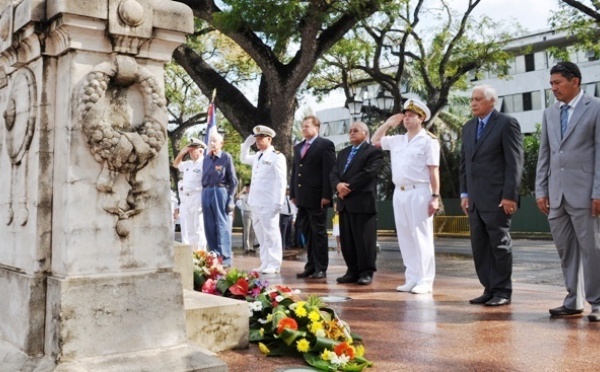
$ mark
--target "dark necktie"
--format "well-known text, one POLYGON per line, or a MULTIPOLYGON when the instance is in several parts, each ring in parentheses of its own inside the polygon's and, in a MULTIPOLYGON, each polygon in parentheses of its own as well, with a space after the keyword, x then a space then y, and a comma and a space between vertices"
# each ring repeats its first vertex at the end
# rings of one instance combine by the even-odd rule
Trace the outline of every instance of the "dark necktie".
POLYGON ((345 165, 344 171, 345 173, 350 164, 353 158, 358 150, 358 147, 355 147, 353 146, 351 151, 350 152, 345 165))
POLYGON ((479 123, 477 128, 476 139, 476 140, 480 140, 479 139, 483 131, 484 127, 484 123, 480 118, 479 123))
POLYGON ((568 111, 571 107, 567 104, 564 104, 561 108, 560 118, 561 126, 561 138, 563 137, 568 125, 568 111))
POLYGON ((261 152, 258 158, 258 161, 260 161, 260 160, 263 155, 263 153, 261 152))

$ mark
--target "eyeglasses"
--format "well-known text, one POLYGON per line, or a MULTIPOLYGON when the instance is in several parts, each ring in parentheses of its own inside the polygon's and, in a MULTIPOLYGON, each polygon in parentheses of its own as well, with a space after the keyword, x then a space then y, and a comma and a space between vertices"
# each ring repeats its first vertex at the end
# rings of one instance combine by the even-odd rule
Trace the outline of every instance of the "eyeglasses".
POLYGON ((349 133, 354 133, 365 132, 364 130, 358 129, 354 128, 356 129, 351 129, 350 128, 349 133))

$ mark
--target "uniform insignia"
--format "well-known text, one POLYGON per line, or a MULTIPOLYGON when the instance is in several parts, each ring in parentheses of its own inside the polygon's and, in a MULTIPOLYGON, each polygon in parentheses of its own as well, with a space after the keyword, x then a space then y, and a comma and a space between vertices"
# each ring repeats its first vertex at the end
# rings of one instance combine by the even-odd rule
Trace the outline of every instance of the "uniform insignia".
POLYGON ((439 138, 432 133, 433 132, 427 131, 426 132, 430 137, 434 139, 438 139, 439 138))
POLYGON ((216 165, 215 167, 215 171, 220 172, 222 170, 223 166, 219 165, 216 165))

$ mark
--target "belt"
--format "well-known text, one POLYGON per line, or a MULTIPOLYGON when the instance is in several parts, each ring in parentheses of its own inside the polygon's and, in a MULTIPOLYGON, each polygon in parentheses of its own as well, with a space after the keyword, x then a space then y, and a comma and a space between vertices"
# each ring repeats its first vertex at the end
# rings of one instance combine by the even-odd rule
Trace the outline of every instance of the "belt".
POLYGON ((226 188, 228 187, 224 184, 216 184, 218 185, 210 186, 204 186, 205 189, 210 188, 226 188))
POLYGON ((398 189, 402 191, 408 191, 419 188, 425 188, 425 187, 429 188, 431 184, 427 183, 417 183, 413 184, 409 184, 395 187, 398 189))

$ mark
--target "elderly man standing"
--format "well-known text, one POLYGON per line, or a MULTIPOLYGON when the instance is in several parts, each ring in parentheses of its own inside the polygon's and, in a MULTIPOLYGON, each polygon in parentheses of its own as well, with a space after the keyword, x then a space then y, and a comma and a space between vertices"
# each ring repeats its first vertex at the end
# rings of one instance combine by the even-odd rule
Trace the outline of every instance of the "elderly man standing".
POLYGON ((588 96, 581 88, 581 73, 577 65, 570 62, 560 62, 550 70, 550 85, 558 102, 544 110, 536 179, 536 191, 537 205, 541 212, 547 215, 550 226, 559 255, 567 293, 562 306, 548 310, 552 316, 564 316, 577 315, 583 313, 584 299, 591 304, 592 311, 588 316, 589 321, 596 322, 600 321, 600 143, 600 102, 597 98, 588 96))
POLYGON ((193 250, 206 250, 206 242, 202 209, 202 184, 203 162, 203 153, 206 148, 206 144, 196 138, 192 138, 190 143, 181 150, 174 160, 173 166, 179 169, 183 173, 181 203, 180 211, 184 212, 179 216, 183 223, 181 224, 187 228, 182 229, 182 241, 191 245, 193 250), (184 157, 189 154, 190 160, 183 161, 184 157))
POLYGON ((473 88, 471 99, 471 110, 475 117, 464 125, 462 132, 462 141, 460 161, 460 176, 461 208, 469 217, 473 255, 476 271, 480 282, 484 288, 483 294, 477 298, 471 299, 469 303, 491 306, 510 305, 512 293, 512 242, 509 232, 512 215, 517 211, 519 199, 519 191, 523 166, 523 147, 520 126, 516 119, 496 111, 494 106, 498 99, 495 89, 487 84, 473 88))
POLYGON ((397 291, 423 294, 431 292, 435 275, 435 260, 433 226, 433 215, 439 208, 439 168, 440 148, 439 141, 423 128, 423 123, 431 118, 430 111, 424 103, 411 98, 404 104, 404 113, 392 116, 374 133, 372 140, 373 144, 391 152, 392 179, 396 187, 393 198, 393 206, 398 240, 404 264, 406 268, 405 274, 406 284, 396 287, 397 291), (389 129, 397 127, 402 121, 407 131, 406 135, 384 136, 389 129))
POLYGON ((305 139, 294 147, 294 156, 290 182, 290 199, 298 208, 296 220, 296 225, 300 230, 307 241, 307 262, 302 272, 295 275, 299 278, 325 279, 329 261, 327 226, 327 209, 330 205, 333 193, 329 179, 332 168, 335 162, 335 147, 332 141, 319 136, 320 122, 316 116, 307 116, 302 123, 302 134, 305 139))
POLYGON ((287 183, 286 179, 287 169, 285 156, 272 146, 272 138, 276 135, 275 131, 265 125, 260 125, 253 128, 254 134, 249 136, 241 146, 240 155, 241 162, 252 166, 251 188, 247 199, 252 211, 253 226, 260 246, 259 250, 261 262, 260 267, 254 270, 267 274, 279 273, 282 261, 282 243, 279 231, 279 213, 285 199, 287 183), (256 154, 250 155, 250 148, 255 143, 258 150, 256 154))
POLYGON ((349 133, 350 141, 352 145, 340 151, 335 165, 331 173, 331 185, 337 192, 338 197, 337 208, 339 212, 341 247, 343 257, 347 266, 347 270, 344 276, 337 278, 337 283, 357 283, 361 285, 371 284, 373 275, 376 270, 377 243, 377 176, 383 164, 383 151, 367 142, 369 134, 367 125, 358 121, 351 125, 349 133))
POLYGON ((230 227, 228 218, 228 214, 234 207, 234 196, 238 182, 232 157, 229 153, 222 151, 223 137, 217 133, 210 135, 209 146, 209 151, 203 162, 202 190, 202 203, 204 219, 205 232, 209 250, 216 252, 221 256, 225 267, 231 266, 232 253, 230 227))

